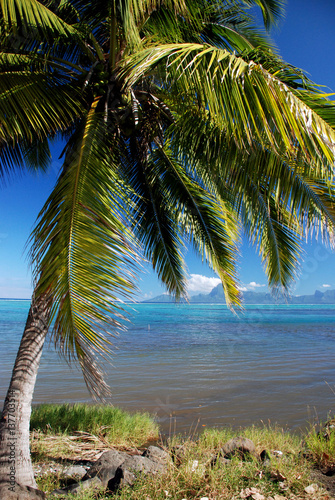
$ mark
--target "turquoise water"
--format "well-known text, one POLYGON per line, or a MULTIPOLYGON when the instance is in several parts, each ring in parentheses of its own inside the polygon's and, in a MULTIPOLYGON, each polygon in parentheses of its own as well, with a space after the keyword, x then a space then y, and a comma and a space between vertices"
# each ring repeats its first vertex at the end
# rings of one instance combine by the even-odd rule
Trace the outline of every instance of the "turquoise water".
MULTIPOLYGON (((148 410, 155 413, 164 430, 190 431, 196 426, 244 425, 268 421, 292 428, 306 427, 308 421, 327 418, 328 413, 335 410, 335 306, 247 306, 242 317, 236 317, 222 305, 136 304, 134 308, 132 322, 127 330, 116 339, 112 365, 108 367, 108 380, 113 392, 111 403, 132 410, 148 410)), ((70 368, 55 355, 52 346, 48 345, 43 354, 33 402, 91 401, 79 370, 70 368)), ((0 301, 0 400, 3 401, 9 381, 11 371, 29 307, 29 301, 0 301)))

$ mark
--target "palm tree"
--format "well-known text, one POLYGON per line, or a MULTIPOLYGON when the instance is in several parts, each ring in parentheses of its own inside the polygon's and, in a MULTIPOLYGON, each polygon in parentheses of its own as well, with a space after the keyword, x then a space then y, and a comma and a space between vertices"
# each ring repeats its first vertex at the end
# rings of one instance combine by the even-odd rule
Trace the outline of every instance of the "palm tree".
POLYGON ((3 0, 1 21, 0 100, 1 172, 24 166, 46 167, 50 157, 49 140, 61 138, 65 141, 63 167, 55 188, 41 211, 32 236, 31 256, 34 267, 36 284, 31 307, 4 406, 0 428, 0 479, 35 487, 29 452, 29 419, 35 379, 46 333, 50 325, 56 347, 66 358, 80 362, 87 385, 97 397, 109 394, 96 359, 108 357, 113 335, 122 328, 127 315, 121 302, 134 294, 136 274, 141 258, 150 261, 167 290, 178 298, 187 296, 183 247, 188 242, 220 276, 228 303, 232 308, 241 304, 235 263, 242 228, 259 251, 272 288, 287 292, 296 271, 300 253, 299 240, 317 229, 331 244, 335 217, 333 177, 335 112, 333 103, 297 69, 283 62, 262 30, 256 29, 248 8, 255 5, 261 7, 266 28, 283 12, 281 0, 108 0, 28 0, 3 0))

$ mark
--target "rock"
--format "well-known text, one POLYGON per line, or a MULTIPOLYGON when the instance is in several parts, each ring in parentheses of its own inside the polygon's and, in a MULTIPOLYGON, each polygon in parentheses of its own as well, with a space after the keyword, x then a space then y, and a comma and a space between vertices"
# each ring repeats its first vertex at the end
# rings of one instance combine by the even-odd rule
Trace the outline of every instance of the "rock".
POLYGON ((130 455, 124 452, 120 452, 115 450, 109 450, 101 455, 99 459, 93 463, 92 467, 88 470, 86 476, 82 479, 87 479, 96 475, 101 470, 105 468, 107 469, 111 469, 115 468, 115 471, 128 457, 129 459, 130 455))
POLYGON ((27 486, 22 486, 16 483, 4 482, 0 482, 0 500, 38 500, 45 499, 46 497, 45 493, 41 491, 31 487, 27 486))
POLYGON ((316 484, 312 484, 304 488, 304 490, 308 495, 312 495, 316 494, 319 489, 318 485, 316 484))
POLYGON ((127 453, 114 450, 109 450, 101 455, 99 459, 95 461, 88 471, 83 475, 81 482, 76 483, 71 485, 66 488, 59 490, 53 490, 53 496, 68 494, 70 493, 75 494, 92 487, 100 488, 102 487, 106 488, 109 486, 109 482, 114 479, 116 472, 119 467, 126 459, 130 457, 127 453))
POLYGON ((69 477, 77 479, 82 479, 85 475, 87 471, 86 470, 83 466, 77 465, 75 465, 68 468, 63 471, 63 475, 66 477, 69 477))
POLYGON ((166 467, 160 463, 149 459, 149 458, 137 455, 135 456, 130 456, 119 466, 124 470, 129 470, 133 472, 142 472, 146 474, 150 473, 154 474, 165 471, 166 467))
POLYGON ((65 496, 69 494, 71 494, 75 495, 84 491, 91 488, 95 488, 100 489, 103 485, 101 480, 96 476, 97 477, 87 479, 87 480, 76 483, 71 485, 66 488, 53 490, 51 494, 48 495, 51 496, 55 496, 53 497, 61 496, 65 496))
POLYGON ((92 466, 83 477, 82 479, 84 482, 89 479, 97 476, 101 481, 103 486, 107 487, 110 480, 114 478, 117 470, 120 466, 126 459, 131 458, 130 455, 124 452, 119 452, 115 450, 111 450, 104 453, 92 466))
POLYGON ((155 474, 164 472, 166 468, 167 453, 155 447, 148 447, 154 449, 146 450, 146 454, 155 458, 155 460, 146 456, 136 455, 132 456, 124 452, 120 452, 113 450, 104 453, 83 476, 82 481, 61 490, 53 490, 52 496, 66 495, 70 493, 75 494, 92 487, 103 488, 114 491, 125 485, 133 486, 138 474, 155 474))
POLYGON ((154 446, 150 446, 143 452, 142 456, 143 456, 153 461, 155 461, 162 464, 166 464, 168 461, 170 457, 169 453, 158 447, 154 446))
POLYGON ((219 454, 225 458, 230 458, 234 456, 240 456, 244 460, 249 457, 253 456, 258 458, 256 451, 255 445, 249 438, 239 437, 234 438, 224 444, 219 454))
POLYGON ((128 470, 121 467, 119 467, 116 472, 114 477, 109 481, 108 485, 108 489, 111 491, 115 491, 120 488, 124 486, 133 486, 136 480, 136 475, 132 472, 128 470))
POLYGON ((166 465, 161 464, 146 457, 137 455, 138 456, 129 456, 120 466, 116 471, 113 479, 112 477, 108 483, 108 487, 112 492, 123 486, 128 485, 132 486, 137 478, 138 474, 152 474, 163 473, 166 469, 166 465))

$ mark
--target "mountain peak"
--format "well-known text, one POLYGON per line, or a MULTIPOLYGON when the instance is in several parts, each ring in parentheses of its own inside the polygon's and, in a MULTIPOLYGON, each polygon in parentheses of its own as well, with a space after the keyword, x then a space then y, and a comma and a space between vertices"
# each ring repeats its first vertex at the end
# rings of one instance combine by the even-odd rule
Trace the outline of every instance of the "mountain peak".
MULTIPOLYGON (((242 293, 243 297, 242 302, 247 305, 258 304, 260 305, 269 304, 335 304, 335 290, 326 290, 324 293, 317 289, 313 295, 290 296, 286 297, 282 296, 276 297, 272 296, 270 292, 259 292, 247 291, 242 293)), ((224 304, 226 303, 223 289, 221 283, 211 290, 211 292, 207 294, 200 294, 189 297, 189 303, 213 303, 224 304)), ((169 303, 174 302, 174 298, 171 295, 163 294, 153 298, 142 301, 145 303, 169 303)))

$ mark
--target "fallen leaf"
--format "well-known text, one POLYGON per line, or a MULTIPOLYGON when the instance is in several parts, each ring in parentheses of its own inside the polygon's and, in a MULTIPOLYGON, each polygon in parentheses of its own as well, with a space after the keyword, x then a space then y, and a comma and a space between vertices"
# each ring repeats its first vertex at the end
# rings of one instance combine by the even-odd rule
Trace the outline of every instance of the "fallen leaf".
POLYGON ((252 487, 251 488, 247 488, 243 490, 240 492, 240 496, 242 499, 246 499, 250 498, 254 500, 266 500, 264 496, 256 488, 252 487))
POLYGON ((281 481, 285 481, 287 478, 278 470, 274 471, 271 471, 270 475, 273 480, 281 481))

